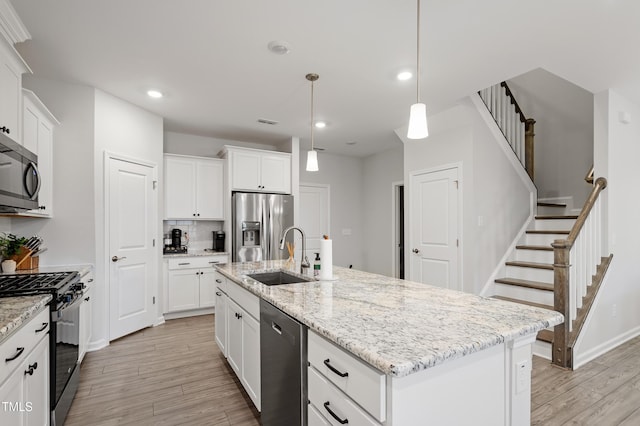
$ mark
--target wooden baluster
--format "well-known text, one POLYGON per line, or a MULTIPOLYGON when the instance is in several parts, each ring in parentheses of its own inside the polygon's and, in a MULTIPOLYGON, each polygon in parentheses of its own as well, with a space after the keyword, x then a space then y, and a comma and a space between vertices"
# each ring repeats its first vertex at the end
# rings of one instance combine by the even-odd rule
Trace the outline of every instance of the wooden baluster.
POLYGON ((526 120, 525 147, 525 169, 531 178, 534 181, 534 137, 535 135, 534 130, 535 120, 530 118, 526 120))

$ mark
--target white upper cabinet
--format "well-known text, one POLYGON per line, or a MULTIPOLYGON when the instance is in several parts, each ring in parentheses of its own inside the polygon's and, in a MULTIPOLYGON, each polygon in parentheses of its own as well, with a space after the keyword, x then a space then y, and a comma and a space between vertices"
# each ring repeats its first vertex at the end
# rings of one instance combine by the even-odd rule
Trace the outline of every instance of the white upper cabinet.
POLYGON ((165 211, 165 219, 187 219, 224 220, 224 213, 223 187, 224 181, 224 160, 168 154, 164 156, 165 211))
POLYGON ((229 161, 231 190, 241 190, 257 192, 282 193, 291 193, 291 154, 278 152, 234 147, 225 147, 227 157, 229 161))
POLYGON ((18 143, 22 143, 21 127, 22 105, 22 74, 26 72, 30 71, 22 59, 11 45, 4 39, 0 35, 0 94, 0 131, 18 143))
POLYGON ((41 177, 41 185, 38 197, 38 208, 21 214, 28 216, 53 217, 53 130, 59 122, 33 92, 22 88, 23 100, 23 121, 22 125, 23 145, 38 156, 38 167, 41 177))

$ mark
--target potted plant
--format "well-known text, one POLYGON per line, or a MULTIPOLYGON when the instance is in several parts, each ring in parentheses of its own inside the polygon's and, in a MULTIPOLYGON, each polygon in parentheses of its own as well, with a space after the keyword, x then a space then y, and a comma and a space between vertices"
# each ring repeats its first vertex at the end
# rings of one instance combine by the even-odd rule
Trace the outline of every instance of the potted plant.
POLYGON ((20 251, 22 247, 27 241, 27 239, 23 237, 19 237, 11 233, 7 234, 5 233, 0 236, 0 253, 3 259, 2 264, 2 272, 14 272, 16 268, 16 261, 11 257, 15 257, 20 251))

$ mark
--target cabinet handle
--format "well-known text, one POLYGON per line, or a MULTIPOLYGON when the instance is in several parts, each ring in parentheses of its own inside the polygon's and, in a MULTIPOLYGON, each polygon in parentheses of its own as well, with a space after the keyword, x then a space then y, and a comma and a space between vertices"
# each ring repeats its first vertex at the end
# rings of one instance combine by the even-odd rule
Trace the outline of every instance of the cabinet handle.
POLYGON ((342 419, 329 408, 330 404, 329 400, 324 403, 324 406, 327 411, 333 418, 341 424, 348 424, 348 418, 342 419))
POLYGON ((187 263, 179 263, 178 266, 183 266, 190 265, 190 262, 185 262, 187 263))
POLYGON ((348 372, 343 373, 338 370, 330 364, 330 359, 326 359, 325 361, 324 359, 324 364, 333 372, 341 377, 348 377, 348 372))
POLYGON ((18 347, 17 350, 17 352, 13 357, 5 359, 5 362, 8 362, 12 361, 16 359, 24 352, 25 348, 23 347, 18 347))
POLYGON ((25 375, 30 374, 28 375, 33 375, 34 371, 36 370, 38 366, 37 362, 33 363, 35 364, 29 365, 29 366, 27 371, 25 371, 25 375))
POLYGON ((86 282, 90 283, 94 281, 94 280, 95 279, 91 278, 86 282))
POLYGON ((222 283, 222 280, 218 279, 214 280, 218 283, 222 283))
POLYGON ((35 330, 35 333, 38 333, 43 331, 48 327, 48 323, 42 323, 42 327, 39 329, 35 330))
POLYGON ((194 218, 196 215, 196 213, 193 213, 194 218))
POLYGON ((210 261, 209 264, 218 264, 221 262, 219 261, 210 261))
POLYGON ((235 315, 237 319, 241 319, 242 318, 242 314, 238 313, 235 313, 235 315))
POLYGON ((4 132, 2 133, 10 134, 10 129, 5 126, 1 127, 0 126, 0 131, 4 132))
POLYGON ((200 215, 198 212, 197 214, 198 218, 200 215))
POLYGON ((218 296, 222 296, 221 292, 216 292, 217 297, 218 296))
POLYGON ((83 300, 88 301, 90 300, 90 296, 87 297, 83 300))

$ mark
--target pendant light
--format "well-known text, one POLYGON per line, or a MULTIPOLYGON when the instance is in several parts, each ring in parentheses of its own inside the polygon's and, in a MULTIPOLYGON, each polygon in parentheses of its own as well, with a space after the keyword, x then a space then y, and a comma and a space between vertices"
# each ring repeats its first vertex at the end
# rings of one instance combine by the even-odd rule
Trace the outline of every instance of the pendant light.
POLYGON ((416 44, 417 48, 416 75, 416 103, 411 106, 407 138, 412 139, 425 139, 428 135, 426 109, 426 105, 420 102, 420 31, 420 0, 417 0, 417 40, 416 44))
POLYGON ((319 75, 314 73, 310 73, 305 76, 307 80, 311 82, 311 130, 310 134, 311 138, 311 150, 307 154, 307 158, 306 171, 319 171, 317 156, 317 151, 314 150, 314 82, 319 79, 319 75))

